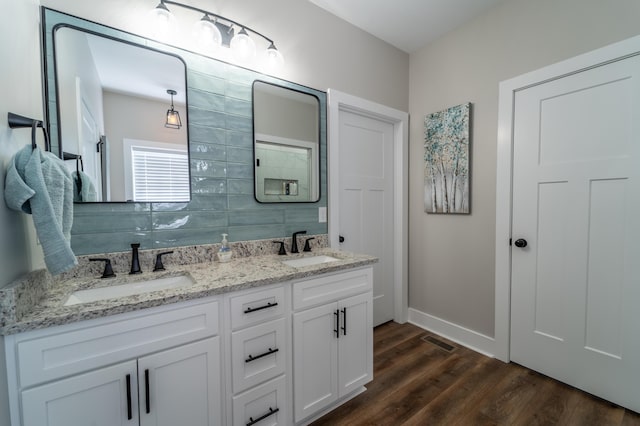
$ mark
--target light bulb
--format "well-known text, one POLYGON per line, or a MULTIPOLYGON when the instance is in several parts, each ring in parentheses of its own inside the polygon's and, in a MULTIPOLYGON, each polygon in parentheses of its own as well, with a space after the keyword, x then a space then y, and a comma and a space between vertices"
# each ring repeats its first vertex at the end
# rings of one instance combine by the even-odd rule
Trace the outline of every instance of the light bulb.
POLYGON ((157 38, 164 39, 168 39, 173 28, 174 16, 162 1, 154 8, 150 11, 152 28, 151 33, 157 38))
POLYGON ((270 45, 265 52, 266 64, 267 69, 272 71, 281 69, 284 65, 284 59, 282 55, 276 47, 272 41, 270 45))
POLYGON ((246 60, 254 57, 256 52, 256 47, 254 42, 248 35, 245 29, 243 27, 240 32, 233 37, 230 43, 230 47, 235 57, 240 60, 246 60))
POLYGON ((220 46, 222 41, 222 36, 220 31, 218 28, 208 15, 204 15, 203 18, 194 24, 194 28, 193 35, 197 44, 203 48, 220 46))

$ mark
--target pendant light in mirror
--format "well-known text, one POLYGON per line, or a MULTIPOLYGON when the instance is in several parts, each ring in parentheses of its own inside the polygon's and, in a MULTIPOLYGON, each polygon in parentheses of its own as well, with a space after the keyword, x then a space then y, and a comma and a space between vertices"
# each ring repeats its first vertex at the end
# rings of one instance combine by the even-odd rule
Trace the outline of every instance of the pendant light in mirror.
POLYGON ((181 129, 182 125, 180 117, 179 112, 174 109, 173 96, 177 94, 176 90, 168 89, 167 92, 171 97, 171 102, 170 109, 167 110, 166 116, 165 127, 170 128, 177 129, 181 129))

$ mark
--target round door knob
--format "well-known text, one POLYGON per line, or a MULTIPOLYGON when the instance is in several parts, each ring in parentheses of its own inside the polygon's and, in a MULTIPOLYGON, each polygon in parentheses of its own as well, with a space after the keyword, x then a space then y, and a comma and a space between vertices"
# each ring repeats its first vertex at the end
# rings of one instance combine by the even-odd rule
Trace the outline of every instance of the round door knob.
POLYGON ((527 246, 528 243, 527 242, 525 239, 517 239, 514 244, 515 244, 515 246, 519 248, 523 248, 527 246))

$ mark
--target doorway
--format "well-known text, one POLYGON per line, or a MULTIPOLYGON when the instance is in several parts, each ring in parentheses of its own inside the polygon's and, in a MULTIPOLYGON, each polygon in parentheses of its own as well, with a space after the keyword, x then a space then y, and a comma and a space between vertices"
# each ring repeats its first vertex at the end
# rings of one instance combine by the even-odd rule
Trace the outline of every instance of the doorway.
POLYGON ((381 260, 374 268, 374 324, 380 324, 391 319, 401 323, 406 322, 408 313, 407 259, 408 165, 408 114, 370 101, 330 89, 328 93, 329 163, 329 240, 332 248, 363 252, 376 256, 381 260))

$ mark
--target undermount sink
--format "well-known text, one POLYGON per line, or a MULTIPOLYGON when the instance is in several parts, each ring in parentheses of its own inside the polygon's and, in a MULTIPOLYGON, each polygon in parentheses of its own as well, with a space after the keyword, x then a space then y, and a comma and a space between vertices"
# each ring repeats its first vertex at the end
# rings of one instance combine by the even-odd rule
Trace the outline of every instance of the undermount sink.
POLYGON ((186 287, 194 284, 194 280, 188 275, 178 275, 125 284, 110 286, 84 290, 78 290, 71 294, 63 306, 68 306, 85 303, 134 295, 156 291, 186 287))
POLYGON ((325 255, 319 255, 317 256, 305 257, 294 259, 287 260, 283 260, 282 263, 289 266, 298 268, 303 267, 322 264, 336 261, 340 260, 337 258, 325 255))

